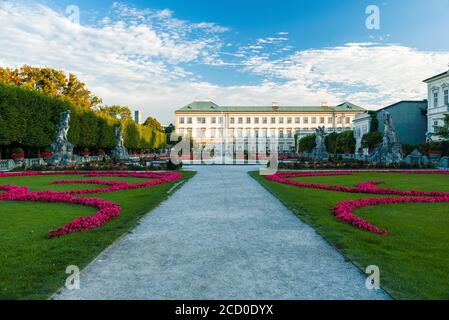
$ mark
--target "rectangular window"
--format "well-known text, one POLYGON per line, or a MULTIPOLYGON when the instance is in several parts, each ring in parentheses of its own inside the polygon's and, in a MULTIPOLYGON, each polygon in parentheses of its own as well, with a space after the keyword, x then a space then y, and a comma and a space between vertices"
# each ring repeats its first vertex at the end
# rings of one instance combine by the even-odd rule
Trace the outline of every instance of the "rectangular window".
POLYGON ((236 118, 232 117, 230 119, 230 124, 234 124, 235 123, 235 119, 236 118))
POLYGON ((337 120, 337 124, 342 124, 343 122, 343 117, 338 117, 337 120))
POLYGON ((259 124, 259 119, 257 116, 255 119, 254 117, 254 122, 255 124, 259 124))
POLYGON ((320 117, 320 124, 324 124, 325 122, 325 118, 324 117, 320 117))
POLYGON ((180 124, 184 124, 185 118, 184 117, 180 117, 179 122, 180 124))
POLYGON ((276 124, 276 119, 277 118, 273 117, 271 119, 271 124, 276 124))
POLYGON ((449 89, 445 89, 444 92, 444 102, 445 106, 448 106, 449 104, 449 89))
POLYGON ((187 119, 187 124, 192 124, 192 119, 193 118, 189 117, 187 119))
POLYGON ((295 117, 295 123, 298 124, 300 123, 300 117, 295 117))
POLYGON ((251 119, 252 118, 248 117, 246 119, 246 124, 251 124, 251 119))
POLYGON ((287 136, 288 138, 292 138, 292 129, 287 129, 287 136))
POLYGON ((281 129, 279 131, 279 138, 284 138, 284 131, 285 130, 281 129))
POLYGON ((238 124, 243 124, 243 119, 244 118, 240 117, 238 119, 238 124))
POLYGON ((242 138, 243 133, 243 129, 239 128, 237 132, 238 132, 238 137, 241 138, 242 138))
POLYGON ((275 129, 271 129, 270 132, 270 136, 274 138, 276 135, 276 130, 275 129))
POLYGON ((333 118, 332 117, 328 117, 328 124, 332 124, 333 122, 333 118))
POLYGON ((280 117, 282 118, 279 118, 279 124, 283 124, 284 122, 284 118, 280 117))
POLYGON ((263 116, 262 121, 263 124, 267 124, 267 119, 268 118, 264 117, 263 116))
POLYGON ((219 117, 219 124, 223 124, 223 117, 219 117))
POLYGON ((309 122, 309 118, 308 117, 304 117, 303 122, 304 124, 308 124, 309 122))
POLYGON ((316 117, 312 117, 311 119, 311 123, 314 124, 316 124, 317 118, 316 117))
POLYGON ((348 117, 345 118, 346 124, 350 124, 350 120, 352 120, 348 117))
POLYGON ((216 129, 215 128, 211 128, 210 131, 210 136, 211 138, 215 138, 216 134, 216 129))
POLYGON ((246 129, 245 136, 246 137, 250 137, 251 135, 251 129, 246 129))
POLYGON ((287 119, 287 124, 292 124, 292 119, 293 118, 289 117, 287 119))
POLYGON ((211 124, 216 124, 216 117, 212 117, 211 120, 211 124))
POLYGON ((438 107, 438 92, 434 92, 434 106, 435 108, 438 107))

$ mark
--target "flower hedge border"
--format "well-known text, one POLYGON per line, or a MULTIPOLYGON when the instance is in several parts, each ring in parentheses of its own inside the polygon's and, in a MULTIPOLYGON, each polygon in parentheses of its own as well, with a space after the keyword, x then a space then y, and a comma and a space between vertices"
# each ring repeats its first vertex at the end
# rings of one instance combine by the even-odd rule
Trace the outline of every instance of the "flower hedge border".
POLYGON ((0 178, 5 177, 25 177, 43 175, 84 175, 87 177, 129 177, 151 179, 151 181, 133 183, 95 179, 96 180, 62 180, 54 181, 52 184, 83 183, 107 185, 107 188, 98 188, 86 190, 74 190, 66 192, 59 192, 46 190, 42 191, 30 192, 30 188, 10 185, 0 185, 0 189, 7 192, 0 192, 0 201, 25 201, 55 203, 62 203, 75 204, 93 207, 100 209, 92 216, 82 216, 75 219, 63 226, 50 231, 47 237, 52 238, 59 237, 71 233, 85 231, 97 228, 117 217, 121 211, 121 207, 116 203, 97 198, 91 198, 75 196, 73 195, 85 194, 102 193, 151 187, 157 185, 172 182, 182 178, 182 174, 177 172, 101 172, 91 171, 87 172, 81 171, 63 171, 59 172, 31 172, 9 173, 0 173, 0 178))
POLYGON ((358 183, 356 187, 351 187, 321 184, 319 183, 308 183, 291 180, 291 178, 302 177, 336 176, 345 175, 350 175, 354 173, 388 173, 411 174, 449 174, 448 170, 368 170, 362 171, 354 170, 346 171, 313 171, 291 172, 279 172, 275 174, 264 176, 268 180, 298 187, 340 192, 373 194, 384 195, 395 195, 398 197, 380 198, 368 198, 356 200, 348 200, 338 203, 332 210, 333 215, 339 220, 352 225, 357 228, 378 234, 388 236, 388 231, 382 229, 355 215, 354 210, 363 207, 401 203, 434 203, 449 202, 449 192, 429 192, 417 190, 398 190, 386 188, 379 188, 378 185, 383 184, 383 181, 371 181, 358 183))

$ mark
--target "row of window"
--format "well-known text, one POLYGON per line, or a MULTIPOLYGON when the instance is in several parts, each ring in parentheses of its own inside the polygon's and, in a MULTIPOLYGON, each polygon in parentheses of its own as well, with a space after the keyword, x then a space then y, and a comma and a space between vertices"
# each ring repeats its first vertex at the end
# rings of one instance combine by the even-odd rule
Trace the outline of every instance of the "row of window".
MULTIPOLYGON (((449 88, 445 88, 443 91, 444 106, 449 106, 449 88)), ((434 96, 433 97, 433 106, 436 108, 440 106, 439 103, 439 90, 433 92, 434 96)))
MULTIPOLYGON (((302 121, 300 117, 286 117, 288 118, 280 117, 253 117, 229 117, 229 124, 268 124, 268 120, 272 124, 293 124, 291 123, 299 124, 301 123, 306 124, 310 123, 315 124, 326 124, 326 120, 328 124, 333 124, 333 117, 313 117, 302 117, 302 121)), ((351 124, 351 118, 349 117, 340 116, 336 118, 337 124, 344 124, 342 123, 351 124)), ((179 117, 179 124, 193 124, 193 118, 191 117, 179 117)), ((223 124, 223 117, 210 117, 210 124, 223 124)), ((206 117, 196 117, 196 124, 206 124, 206 117)))
MULTIPOLYGON (((289 138, 293 138, 295 134, 298 134, 305 131, 309 131, 309 128, 305 128, 301 129, 298 128, 294 129, 259 129, 244 129, 241 128, 237 129, 228 129, 228 137, 237 137, 241 138, 246 137, 270 137, 289 138)), ((210 138, 223 137, 223 128, 208 128, 210 138)), ((194 132, 196 133, 195 137, 206 138, 206 128, 199 128, 194 132)), ((179 134, 187 135, 192 137, 192 129, 180 129, 179 134)), ((315 128, 310 128, 311 132, 317 129, 315 128)))

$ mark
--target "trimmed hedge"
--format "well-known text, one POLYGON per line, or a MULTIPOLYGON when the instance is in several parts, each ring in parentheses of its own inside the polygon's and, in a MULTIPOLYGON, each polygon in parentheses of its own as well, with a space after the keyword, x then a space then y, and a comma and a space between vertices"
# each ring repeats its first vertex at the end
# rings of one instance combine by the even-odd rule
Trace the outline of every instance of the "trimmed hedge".
MULTIPOLYGON (((78 151, 87 148, 95 150, 99 149, 110 150, 115 145, 115 127, 119 122, 113 117, 95 110, 77 107, 67 100, 48 96, 38 91, 26 89, 17 86, 0 83, 0 148, 11 147, 23 147, 29 151, 31 149, 36 150, 50 146, 54 142, 55 133, 61 112, 71 109, 71 118, 69 134, 69 140, 78 151)), ((158 148, 165 144, 165 133, 143 125, 137 125, 133 121, 127 120, 122 122, 126 147, 133 149, 149 149, 158 148)))

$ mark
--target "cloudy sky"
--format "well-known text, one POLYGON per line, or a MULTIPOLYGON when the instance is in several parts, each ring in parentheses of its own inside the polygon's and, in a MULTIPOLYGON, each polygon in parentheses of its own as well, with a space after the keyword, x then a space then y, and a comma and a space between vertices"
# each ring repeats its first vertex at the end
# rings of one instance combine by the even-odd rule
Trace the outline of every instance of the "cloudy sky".
POLYGON ((23 65, 48 66, 74 73, 97 95, 107 104, 123 104, 142 111, 145 117, 152 114, 166 124, 174 121, 173 111, 196 99, 211 99, 222 105, 270 105, 273 100, 283 105, 320 105, 324 100, 334 105, 346 100, 370 109, 376 109, 404 99, 426 99, 426 89, 421 80, 448 69, 449 57, 449 44, 447 31, 449 27, 449 0, 391 0, 387 1, 281 0, 153 0, 115 1, 60 0, 24 1, 0 0, 0 65, 14 67, 23 65), (376 5, 380 11, 380 29, 369 29, 366 25, 368 5, 376 5))

